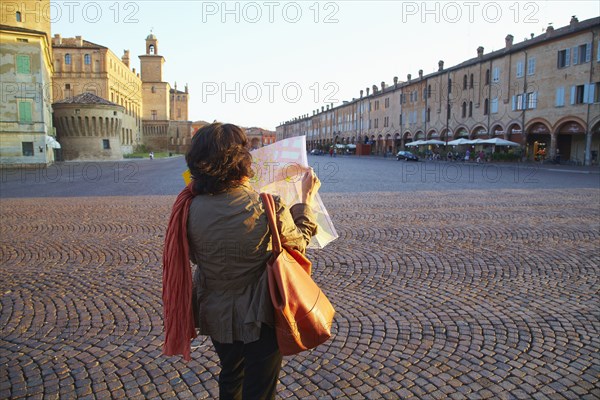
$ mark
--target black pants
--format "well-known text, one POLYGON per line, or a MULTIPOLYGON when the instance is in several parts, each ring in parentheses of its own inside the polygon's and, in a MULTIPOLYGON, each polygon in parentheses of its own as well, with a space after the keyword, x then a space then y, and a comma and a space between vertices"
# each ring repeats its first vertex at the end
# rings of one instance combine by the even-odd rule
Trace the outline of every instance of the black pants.
POLYGON ((212 341, 221 362, 221 372, 219 376, 219 391, 221 400, 237 400, 274 399, 282 360, 282 356, 278 347, 274 329, 262 324, 260 340, 251 343, 235 342, 231 344, 220 343, 213 339, 212 341))

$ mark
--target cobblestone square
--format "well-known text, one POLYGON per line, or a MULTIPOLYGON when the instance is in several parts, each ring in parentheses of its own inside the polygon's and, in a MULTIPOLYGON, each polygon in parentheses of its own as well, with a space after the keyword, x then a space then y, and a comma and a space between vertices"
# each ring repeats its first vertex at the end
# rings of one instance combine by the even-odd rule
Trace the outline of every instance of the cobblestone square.
MULTIPOLYGON (((349 399, 529 398, 600 399, 600 297, 600 188, 588 187, 569 188, 517 187, 479 188, 475 185, 457 190, 420 187, 413 191, 323 190, 322 196, 341 238, 321 250, 309 250, 315 277, 337 309, 333 340, 312 351, 285 359, 278 392, 280 398, 349 399)), ((161 264, 163 236, 175 194, 166 195, 23 198, 4 197, 0 202, 0 271, 3 275, 0 296, 0 398, 62 399, 157 398, 217 398, 218 360, 209 340, 201 337, 194 342, 193 360, 186 364, 176 357, 162 358, 161 264)), ((398 163, 386 162, 387 168, 398 168, 398 163)))

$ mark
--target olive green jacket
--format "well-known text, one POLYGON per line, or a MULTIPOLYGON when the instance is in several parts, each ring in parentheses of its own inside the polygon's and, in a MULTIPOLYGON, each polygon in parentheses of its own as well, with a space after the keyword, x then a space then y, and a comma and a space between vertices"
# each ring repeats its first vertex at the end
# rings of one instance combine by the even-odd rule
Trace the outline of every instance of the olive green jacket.
MULTIPOLYGON (((221 194, 196 196, 191 203, 188 220, 188 236, 190 247, 190 259, 197 267, 193 277, 197 292, 200 327, 198 332, 222 343, 231 343, 235 341, 251 342, 259 340, 261 323, 273 326, 273 310, 268 291, 266 264, 271 255, 271 237, 265 212, 259 194, 247 183, 221 194)), ((282 243, 303 252, 318 228, 309 205, 297 204, 289 209, 274 195, 282 243)))

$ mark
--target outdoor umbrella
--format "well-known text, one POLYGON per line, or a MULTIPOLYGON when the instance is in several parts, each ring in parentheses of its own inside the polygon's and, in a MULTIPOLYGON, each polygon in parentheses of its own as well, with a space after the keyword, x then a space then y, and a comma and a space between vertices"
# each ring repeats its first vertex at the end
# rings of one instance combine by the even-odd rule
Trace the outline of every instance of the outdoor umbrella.
POLYGON ((405 144, 405 146, 417 146, 425 144, 426 143, 422 140, 419 140, 405 144))
POLYGON ((482 139, 472 139, 474 140, 469 140, 468 143, 464 143, 466 144, 470 144, 473 145, 478 144, 482 144, 486 142, 482 139))
POLYGON ((459 138, 446 143, 449 145, 454 145, 452 146, 458 145, 471 144, 471 141, 467 139, 463 138, 459 138))
POLYGON ((444 141, 433 139, 429 140, 422 144, 435 145, 445 145, 446 143, 444 141))
POLYGON ((480 143, 492 144, 498 146, 511 146, 516 147, 520 146, 520 144, 515 142, 510 141, 499 138, 495 138, 491 139, 484 140, 480 143))
POLYGON ((60 149, 61 147, 60 143, 53 137, 48 135, 46 135, 45 138, 45 144, 55 149, 60 149))

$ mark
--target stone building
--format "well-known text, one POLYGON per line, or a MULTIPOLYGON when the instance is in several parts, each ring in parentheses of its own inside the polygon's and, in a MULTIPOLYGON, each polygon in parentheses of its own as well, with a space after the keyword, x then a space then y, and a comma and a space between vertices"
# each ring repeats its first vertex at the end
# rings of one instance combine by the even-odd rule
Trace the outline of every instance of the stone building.
POLYGON ((374 155, 397 151, 410 141, 421 139, 438 139, 445 141, 463 137, 472 139, 498 137, 522 143, 525 157, 532 160, 542 148, 546 157, 552 157, 559 152, 562 160, 585 165, 598 164, 600 147, 600 17, 581 21, 573 17, 568 25, 558 29, 548 26, 544 34, 516 44, 512 35, 506 36, 504 48, 487 54, 479 46, 475 57, 448 68, 440 61, 436 72, 424 76, 421 70, 417 76, 407 75, 406 81, 394 80, 394 84, 387 86, 385 82, 360 91, 360 96, 335 107, 327 106, 281 124, 276 130, 278 140, 291 136, 306 135, 309 149, 330 146, 335 143, 371 143, 374 155))
POLYGON ((58 140, 63 145, 63 160, 120 160, 123 156, 122 135, 124 117, 126 113, 125 107, 109 101, 89 92, 84 93, 58 101, 53 104, 54 114, 54 123, 59 133, 58 140))
POLYGON ((158 38, 153 34, 146 36, 146 53, 139 56, 140 64, 142 87, 143 117, 143 143, 151 150, 159 150, 180 153, 185 153, 190 144, 192 131, 192 122, 187 120, 188 116, 188 99, 189 95, 187 85, 184 92, 177 90, 176 84, 172 90, 169 83, 163 81, 163 66, 166 60, 158 52, 158 38))
POLYGON ((170 120, 177 121, 188 121, 188 98, 189 94, 187 85, 185 86, 185 90, 181 91, 177 89, 177 83, 175 83, 174 89, 170 89, 170 120))
POLYGON ((249 128, 244 128, 246 135, 247 135, 249 144, 251 149, 256 149, 265 146, 269 145, 275 141, 275 132, 270 131, 260 128, 254 127, 249 128))
POLYGON ((0 78, 3 96, 0 105, 0 166, 44 166, 54 161, 54 148, 59 147, 56 141, 52 121, 52 78, 53 70, 49 38, 50 34, 50 21, 46 18, 39 18, 42 10, 49 8, 49 1, 21 1, 2 4, 2 20, 0 24, 0 78))
MULTIPOLYGON (((141 144, 143 102, 142 95, 142 82, 139 75, 134 68, 130 69, 130 50, 125 50, 121 58, 117 57, 109 48, 84 40, 80 35, 73 38, 63 38, 57 33, 52 40, 55 73, 53 78, 54 86, 53 97, 55 102, 74 97, 84 93, 90 93, 124 108, 121 129, 119 133, 121 149, 119 153, 126 154, 133 152, 135 146, 141 144)), ((74 149, 68 153, 73 154, 79 150, 74 149)), ((99 156, 108 152, 99 152, 99 156)), ((116 150, 112 149, 115 154, 116 150)))

